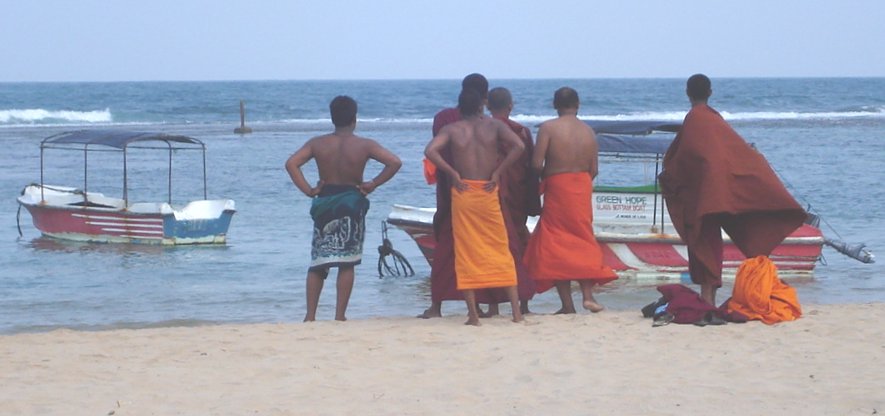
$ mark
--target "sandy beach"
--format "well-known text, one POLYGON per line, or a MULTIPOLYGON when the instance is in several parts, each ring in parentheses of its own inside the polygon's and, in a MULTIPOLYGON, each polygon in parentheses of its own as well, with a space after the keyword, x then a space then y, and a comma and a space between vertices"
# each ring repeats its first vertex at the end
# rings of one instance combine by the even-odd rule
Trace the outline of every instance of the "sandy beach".
POLYGON ((885 412, 885 303, 856 305, 804 306, 805 316, 798 321, 771 326, 756 322, 709 327, 676 324, 655 328, 637 312, 618 311, 568 316, 529 315, 529 325, 515 324, 502 317, 483 320, 481 328, 465 327, 462 314, 431 320, 400 318, 331 322, 180 327, 86 332, 68 330, 0 336, 0 414, 131 415, 218 414, 294 415, 347 414, 446 415, 469 414, 510 415, 635 415, 740 414, 867 415, 885 412))

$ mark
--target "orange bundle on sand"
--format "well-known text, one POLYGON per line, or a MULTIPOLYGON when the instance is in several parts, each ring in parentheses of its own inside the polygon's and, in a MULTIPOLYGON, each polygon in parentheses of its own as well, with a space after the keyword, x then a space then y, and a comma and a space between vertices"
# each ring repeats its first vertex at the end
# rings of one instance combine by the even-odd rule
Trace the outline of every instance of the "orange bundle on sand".
POLYGON ((801 309, 795 289, 785 283, 778 278, 776 267, 767 256, 759 256, 745 260, 737 271, 732 298, 726 302, 726 312, 731 313, 738 313, 743 315, 749 320, 760 320, 767 324, 771 324, 798 319, 801 315, 801 309))
POLYGON ((593 183, 588 172, 573 172, 557 174, 548 177, 542 182, 543 204, 541 217, 531 236, 523 261, 538 284, 537 289, 539 293, 551 288, 555 280, 578 280, 589 279, 601 285, 618 278, 614 271, 603 263, 603 254, 593 234, 592 219, 593 215, 591 202, 593 183))
POLYGON ((481 188, 487 181, 461 180, 468 185, 468 189, 462 192, 452 189, 452 223, 454 239, 455 261, 455 271, 458 290, 463 290, 513 286, 517 284, 515 264, 509 249, 507 233, 501 209, 497 190, 489 193, 481 188))

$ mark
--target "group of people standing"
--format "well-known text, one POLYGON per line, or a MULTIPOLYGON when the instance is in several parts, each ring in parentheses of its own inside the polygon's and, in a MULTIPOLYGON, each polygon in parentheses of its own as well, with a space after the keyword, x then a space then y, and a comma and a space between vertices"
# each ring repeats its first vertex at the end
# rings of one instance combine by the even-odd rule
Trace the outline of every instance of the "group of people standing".
POLYGON ((444 109, 434 117, 434 136, 425 151, 428 161, 425 171, 428 181, 437 185, 437 210, 434 216, 434 234, 437 242, 431 267, 431 306, 418 317, 427 318, 441 316, 442 301, 464 299, 468 308, 468 324, 477 325, 481 316, 496 315, 498 302, 510 301, 514 321, 521 321, 533 295, 556 286, 562 303, 559 313, 575 313, 571 292, 571 279, 580 281, 584 307, 597 313, 603 307, 593 298, 593 285, 615 280, 618 276, 602 263, 602 252, 593 236, 591 199, 592 178, 596 176, 598 148, 593 130, 577 117, 580 102, 576 90, 564 86, 555 92, 553 102, 559 117, 542 124, 538 132, 537 143, 533 143, 530 130, 509 118, 513 103, 510 92, 504 88, 488 89, 488 81, 481 74, 471 74, 464 78, 457 108, 444 109), (541 214, 540 220, 531 235, 526 227, 527 216, 541 214), (540 204, 539 177, 544 177, 544 207, 540 204), (492 115, 491 119, 482 115, 485 104, 492 115), (488 304, 488 310, 482 314, 478 304, 488 304))
MULTIPOLYGON (((513 105, 511 93, 505 88, 490 89, 486 77, 476 73, 464 77, 457 107, 444 109, 434 116, 433 137, 425 149, 424 173, 429 184, 436 184, 436 212, 432 221, 436 243, 431 268, 431 305, 418 317, 425 318, 441 317, 443 300, 465 300, 469 325, 480 325, 480 317, 497 315, 499 303, 510 302, 513 321, 521 322, 529 311, 528 302, 535 295, 555 287, 562 303, 557 313, 575 313, 571 281, 579 282, 583 308, 597 313, 605 308, 593 297, 595 287, 619 278, 604 262, 602 251, 593 234, 592 183, 598 172, 598 147, 593 129, 577 117, 580 101, 577 91, 566 86, 555 91, 552 104, 559 116, 540 125, 535 142, 529 129, 509 118, 513 105), (531 234, 526 226, 527 217, 541 215, 531 234)), ((312 199, 311 215, 314 220, 312 260, 307 279, 307 311, 304 321, 314 321, 322 285, 331 267, 338 267, 336 320, 343 320, 353 284, 353 267, 360 263, 368 202, 366 195, 393 177, 402 164, 396 156, 373 140, 355 136, 356 101, 341 95, 329 104, 335 132, 311 139, 288 159, 285 166, 295 186, 312 199), (320 178, 317 186, 309 186, 300 167, 315 158, 320 178), (376 177, 364 182, 363 169, 370 158, 385 166, 376 177)), ((680 192, 680 181, 695 174, 676 152, 667 154, 662 184, 672 216, 675 206, 692 206, 692 215, 675 214, 673 223, 688 245, 692 280, 701 285, 704 300, 715 303, 715 289, 721 286, 721 239, 714 241, 720 226, 741 236, 739 247, 748 255, 766 255, 802 222, 804 212, 782 187, 774 204, 718 207, 697 227, 696 195, 680 192)), ((709 96, 706 90, 702 100, 693 98, 690 78, 688 91, 693 107, 686 119, 686 125, 709 96)), ((674 145, 699 140, 676 137, 674 145)), ((768 192, 767 188, 750 191, 757 194, 768 192)))

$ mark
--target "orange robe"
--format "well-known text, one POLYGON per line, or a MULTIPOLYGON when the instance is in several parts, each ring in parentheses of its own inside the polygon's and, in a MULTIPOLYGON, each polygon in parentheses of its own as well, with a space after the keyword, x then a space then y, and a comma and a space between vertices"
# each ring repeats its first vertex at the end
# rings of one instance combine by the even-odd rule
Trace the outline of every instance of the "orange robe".
POLYGON ((593 215, 591 200, 593 184, 588 172, 574 172, 551 175, 542 182, 541 187, 544 196, 541 217, 531 236, 523 259, 531 276, 536 280, 538 294, 552 287, 555 280, 592 280, 596 283, 602 284, 615 280, 617 276, 612 269, 603 263, 603 253, 595 238, 592 225, 593 215))
POLYGON ((659 178, 673 225, 688 248, 691 278, 694 283, 721 287, 722 251, 720 228, 725 230, 746 258, 768 254, 805 221, 807 214, 785 188, 763 156, 743 140, 716 111, 706 105, 696 105, 686 115, 681 129, 667 151, 663 163, 663 171, 659 178))
POLYGON ((454 238, 455 270, 458 290, 464 290, 516 286, 517 280, 515 265, 510 250, 507 231, 502 214, 497 189, 489 193, 482 188, 486 181, 462 180, 469 188, 460 192, 452 188, 452 225, 454 238))
POLYGON ((727 301, 724 306, 729 314, 738 313, 744 316, 749 320, 760 320, 767 324, 771 324, 798 319, 801 315, 801 310, 795 289, 780 280, 777 276, 777 270, 772 261, 766 256, 759 256, 746 260, 742 263, 737 273, 732 298, 727 301))

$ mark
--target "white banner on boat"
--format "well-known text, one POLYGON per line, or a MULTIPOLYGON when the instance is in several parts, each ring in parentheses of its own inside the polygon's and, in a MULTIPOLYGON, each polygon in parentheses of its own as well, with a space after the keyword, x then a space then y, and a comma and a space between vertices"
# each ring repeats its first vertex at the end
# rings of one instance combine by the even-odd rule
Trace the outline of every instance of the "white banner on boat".
POLYGON ((655 215, 660 221, 662 209, 665 220, 669 223, 669 215, 666 211, 662 196, 649 193, 632 193, 594 192, 593 197, 594 222, 619 223, 653 222, 655 215))

